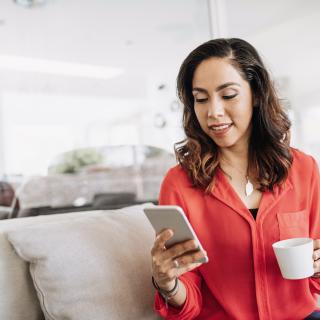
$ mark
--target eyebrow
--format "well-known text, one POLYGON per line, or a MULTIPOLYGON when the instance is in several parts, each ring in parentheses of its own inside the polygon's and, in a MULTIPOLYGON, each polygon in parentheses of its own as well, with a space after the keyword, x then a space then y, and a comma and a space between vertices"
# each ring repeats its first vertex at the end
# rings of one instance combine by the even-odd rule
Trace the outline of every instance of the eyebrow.
MULTIPOLYGON (((232 85, 235 85, 240 87, 242 86, 238 83, 234 82, 228 82, 218 86, 215 90, 217 92, 223 89, 232 85)), ((194 87, 192 90, 192 92, 195 91, 206 93, 207 93, 207 90, 199 87, 194 87)))

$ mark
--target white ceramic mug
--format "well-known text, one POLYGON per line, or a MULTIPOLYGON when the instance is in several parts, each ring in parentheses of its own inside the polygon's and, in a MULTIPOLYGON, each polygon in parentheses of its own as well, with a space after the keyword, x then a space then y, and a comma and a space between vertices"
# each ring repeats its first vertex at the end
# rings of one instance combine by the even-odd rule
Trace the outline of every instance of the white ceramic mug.
POLYGON ((283 278, 288 279, 301 279, 309 277, 314 274, 313 263, 313 239, 309 238, 293 238, 291 239, 284 240, 274 243, 272 246, 276 256, 283 278))

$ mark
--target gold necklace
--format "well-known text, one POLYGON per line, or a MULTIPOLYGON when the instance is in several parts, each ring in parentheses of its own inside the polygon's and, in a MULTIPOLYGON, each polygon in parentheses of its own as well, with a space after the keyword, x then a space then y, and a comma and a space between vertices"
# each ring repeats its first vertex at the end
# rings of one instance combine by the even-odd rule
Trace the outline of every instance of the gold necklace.
MULTIPOLYGON (((245 193, 246 197, 248 197, 253 193, 254 189, 254 187, 249 178, 248 173, 246 176, 246 182, 247 180, 245 187, 245 193)), ((232 180, 232 176, 231 176, 223 170, 221 166, 220 167, 220 168, 224 174, 225 174, 230 178, 228 179, 232 180)), ((239 173, 243 174, 242 172, 225 160, 223 160, 227 163, 232 167, 238 171, 239 173)))

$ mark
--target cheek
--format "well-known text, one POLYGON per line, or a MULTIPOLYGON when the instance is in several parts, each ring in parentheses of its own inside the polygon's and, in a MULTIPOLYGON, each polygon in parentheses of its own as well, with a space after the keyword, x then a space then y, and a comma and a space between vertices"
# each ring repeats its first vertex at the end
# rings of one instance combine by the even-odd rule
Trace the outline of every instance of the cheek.
POLYGON ((200 125, 202 129, 206 128, 207 126, 207 113, 202 110, 204 109, 200 110, 197 108, 195 108, 195 110, 196 118, 197 118, 200 125))
POLYGON ((253 108, 250 106, 247 111, 245 115, 245 117, 248 125, 249 123, 250 125, 252 118, 253 112, 253 108))
POLYGON ((201 109, 196 107, 194 109, 196 117, 198 120, 200 124, 204 121, 205 117, 203 110, 199 110, 201 109))
POLYGON ((247 127, 251 122, 253 111, 251 106, 242 107, 240 105, 239 108, 234 108, 232 112, 229 113, 234 122, 237 126, 243 127, 247 127))
POLYGON ((202 110, 199 110, 199 108, 195 108, 194 111, 199 124, 200 124, 201 129, 206 133, 210 132, 209 131, 207 125, 207 113, 204 112, 203 107, 202 110))

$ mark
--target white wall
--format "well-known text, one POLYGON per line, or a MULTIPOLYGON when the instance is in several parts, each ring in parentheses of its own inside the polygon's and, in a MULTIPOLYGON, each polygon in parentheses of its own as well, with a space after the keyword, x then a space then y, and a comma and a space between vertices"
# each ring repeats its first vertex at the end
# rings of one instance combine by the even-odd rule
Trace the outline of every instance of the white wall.
MULTIPOLYGON (((80 147, 108 144, 139 143, 154 145, 172 151, 173 143, 183 138, 181 126, 181 110, 174 112, 169 107, 176 99, 175 79, 181 62, 194 47, 210 38, 207 0, 137 0, 134 5, 131 1, 66 0, 49 2, 48 6, 32 10, 20 8, 10 1, 0 3, 0 19, 6 22, 0 26, 0 54, 18 55, 90 64, 97 66, 113 66, 123 68, 125 74, 111 79, 95 79, 88 77, 72 77, 16 71, 0 68, 0 174, 44 174, 52 158, 63 151, 80 147), (161 129, 154 126, 154 116, 160 113, 166 119, 166 127, 161 129), (159 85, 165 86, 159 91, 159 85)), ((252 0, 216 0, 225 7, 223 23, 229 31, 228 36, 243 38, 254 44, 265 59, 275 79, 283 84, 281 94, 290 101, 292 109, 291 116, 294 121, 293 144, 312 153, 320 159, 317 125, 320 119, 317 111, 319 107, 320 42, 317 37, 320 26, 320 2, 312 0, 308 2, 297 0, 259 2, 252 0)))
POLYGON ((137 143, 137 136, 125 129, 121 134, 115 134, 113 124, 117 121, 119 125, 129 123, 118 120, 125 114, 128 118, 141 110, 144 106, 144 102, 139 100, 113 99, 95 99, 91 97, 54 96, 34 94, 5 93, 2 100, 2 118, 4 138, 4 171, 9 174, 28 174, 45 173, 50 162, 57 154, 71 149, 97 145, 110 144, 114 139, 119 143, 137 143), (97 133, 96 127, 100 129, 97 133))
POLYGON ((20 72, 0 65, 0 93, 3 97, 2 106, 4 131, 3 138, 3 152, 4 156, 1 174, 44 174, 51 158, 67 150, 80 147, 109 144, 141 143, 158 146, 173 152, 173 143, 182 138, 181 124, 181 112, 170 112, 170 103, 176 99, 175 80, 179 65, 187 53, 196 45, 208 39, 207 0, 151 0, 124 1, 78 0, 65 0, 63 1, 48 1, 48 5, 33 9, 20 8, 12 2, 0 2, 0 19, 6 21, 0 27, 0 60, 1 54, 59 61, 91 64, 98 67, 118 67, 124 70, 123 75, 110 79, 96 79, 88 77, 75 77, 32 72, 20 72), (162 129, 154 127, 154 116, 161 112, 166 119, 167 126, 162 129), (165 90, 157 90, 160 84, 165 84, 165 90))
POLYGON ((315 8, 314 12, 305 13, 300 16, 296 16, 291 19, 285 20, 262 31, 249 37, 248 40, 257 47, 265 59, 275 79, 288 79, 283 97, 289 100, 295 118, 293 129, 295 138, 294 142, 297 147, 312 154, 320 161, 320 137, 319 133, 320 113, 320 85, 319 81, 320 71, 320 42, 319 38, 320 22, 320 11, 315 8))

